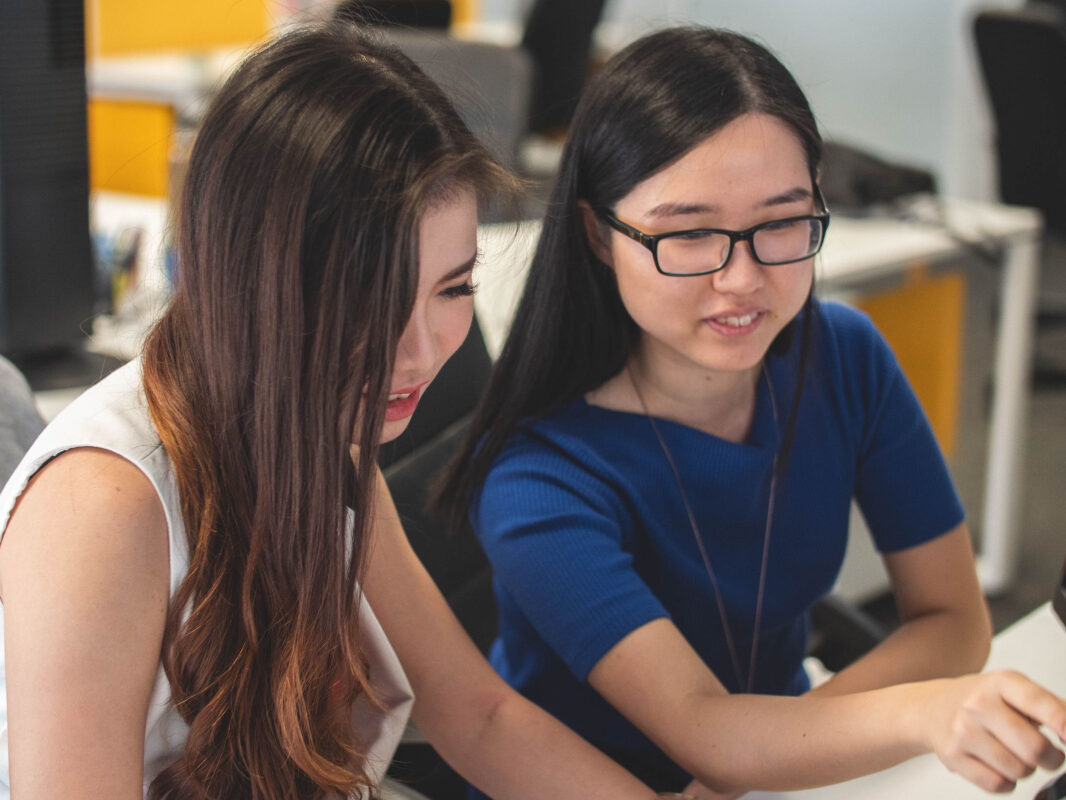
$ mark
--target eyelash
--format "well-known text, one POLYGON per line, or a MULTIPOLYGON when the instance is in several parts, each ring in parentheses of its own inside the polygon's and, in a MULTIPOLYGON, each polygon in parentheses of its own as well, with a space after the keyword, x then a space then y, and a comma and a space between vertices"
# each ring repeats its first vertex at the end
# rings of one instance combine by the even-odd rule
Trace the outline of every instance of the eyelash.
POLYGON ((476 293, 478 286, 471 281, 468 281, 463 283, 443 289, 441 295, 447 298, 452 299, 463 297, 468 297, 472 296, 476 293))

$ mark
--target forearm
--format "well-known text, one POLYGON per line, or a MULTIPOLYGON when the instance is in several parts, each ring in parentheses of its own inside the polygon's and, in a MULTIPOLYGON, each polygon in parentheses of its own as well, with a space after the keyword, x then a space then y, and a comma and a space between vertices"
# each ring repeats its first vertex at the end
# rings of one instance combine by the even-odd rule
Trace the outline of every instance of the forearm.
POLYGON ((489 796, 503 800, 542 800, 546 798, 581 800, 654 800, 654 792, 555 719, 516 693, 509 690, 482 713, 478 713, 484 724, 468 727, 462 736, 456 736, 454 731, 438 737, 424 731, 454 768, 489 796))
POLYGON ((901 683, 960 675, 980 670, 986 661, 991 641, 991 627, 983 606, 968 613, 946 611, 927 614, 907 622, 867 654, 812 691, 812 694, 827 696, 860 692, 901 683))
POLYGON ((753 695, 712 696, 692 704, 690 716, 678 721, 678 730, 688 732, 661 744, 676 762, 710 788, 724 793, 738 788, 776 790, 799 789, 839 782, 884 769, 930 749, 919 714, 933 690, 929 683, 906 685, 839 697, 780 697, 753 695))

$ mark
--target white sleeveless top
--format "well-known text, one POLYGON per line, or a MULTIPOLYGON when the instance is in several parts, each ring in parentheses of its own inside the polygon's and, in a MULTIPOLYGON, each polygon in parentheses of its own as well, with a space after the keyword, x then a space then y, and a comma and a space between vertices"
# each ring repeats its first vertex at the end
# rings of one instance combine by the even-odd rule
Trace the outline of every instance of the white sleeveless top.
MULTIPOLYGON (((53 457, 75 447, 95 447, 114 452, 137 466, 153 484, 163 506, 169 530, 170 585, 172 598, 188 569, 187 543, 176 481, 168 458, 149 415, 141 382, 139 359, 119 369, 77 398, 41 433, 0 493, 0 537, 6 528, 14 504, 34 474, 53 457)), ((354 710, 354 722, 361 740, 369 750, 366 771, 375 784, 381 780, 404 731, 413 702, 413 692, 400 663, 365 597, 361 605, 360 620, 372 688, 385 707, 384 713, 362 698, 354 710)), ((160 771, 175 761, 184 747, 188 729, 170 702, 169 684, 160 664, 151 694, 145 734, 144 790, 160 771)), ((10 794, 5 660, 3 654, 3 608, 0 604, 0 800, 8 800, 10 794)))

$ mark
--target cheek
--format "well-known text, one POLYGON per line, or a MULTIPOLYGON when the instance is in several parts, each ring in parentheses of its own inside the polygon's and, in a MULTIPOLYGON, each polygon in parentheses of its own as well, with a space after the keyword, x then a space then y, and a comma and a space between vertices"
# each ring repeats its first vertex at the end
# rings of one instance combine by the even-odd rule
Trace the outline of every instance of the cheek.
POLYGON ((440 366, 450 358, 462 344, 468 333, 472 322, 474 309, 472 297, 442 301, 443 305, 437 312, 434 322, 434 334, 440 359, 440 366))
POLYGON ((619 293, 628 312, 640 328, 647 331, 666 330, 687 316, 686 311, 695 305, 698 278, 672 278, 659 274, 652 265, 631 264, 618 260, 615 270, 619 293))
POLYGON ((812 289, 813 275, 813 260, 804 264, 788 265, 782 265, 782 271, 773 273, 778 294, 782 297, 787 308, 788 316, 793 316, 800 311, 809 293, 812 289), (788 266, 794 266, 796 269, 786 270, 788 266))

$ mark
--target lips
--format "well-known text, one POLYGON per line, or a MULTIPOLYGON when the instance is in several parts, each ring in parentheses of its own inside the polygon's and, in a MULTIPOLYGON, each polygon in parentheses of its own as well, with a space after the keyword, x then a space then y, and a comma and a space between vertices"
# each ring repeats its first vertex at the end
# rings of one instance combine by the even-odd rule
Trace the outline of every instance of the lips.
POLYGON ((416 408, 421 394, 422 386, 389 393, 385 416, 386 421, 394 421, 405 419, 413 414, 416 408))
POLYGON ((728 312, 704 319, 706 324, 718 333, 727 336, 741 336, 746 335, 757 329, 766 315, 765 311, 728 312))

